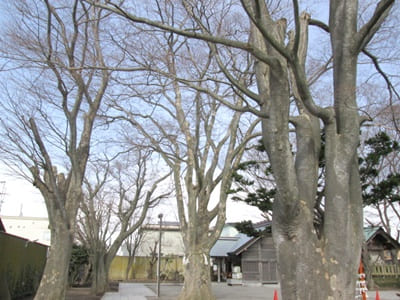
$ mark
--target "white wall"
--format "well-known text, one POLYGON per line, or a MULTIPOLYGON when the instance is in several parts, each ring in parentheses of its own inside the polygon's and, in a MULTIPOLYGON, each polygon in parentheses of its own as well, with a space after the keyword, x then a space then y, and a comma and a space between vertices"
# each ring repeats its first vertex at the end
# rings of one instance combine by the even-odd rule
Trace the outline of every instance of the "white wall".
MULTIPOLYGON (((184 247, 181 232, 177 231, 163 231, 162 233, 161 252, 163 256, 173 255, 184 256, 184 247)), ((155 242, 159 240, 159 231, 151 230, 146 230, 141 244, 138 249, 137 256, 150 256, 151 251, 154 247, 155 242)), ((158 250, 156 247, 156 254, 158 250)))
POLYGON ((47 218, 32 217, 18 216, 1 216, 2 221, 4 226, 7 233, 21 237, 47 245, 50 245, 50 235, 49 222, 47 218))

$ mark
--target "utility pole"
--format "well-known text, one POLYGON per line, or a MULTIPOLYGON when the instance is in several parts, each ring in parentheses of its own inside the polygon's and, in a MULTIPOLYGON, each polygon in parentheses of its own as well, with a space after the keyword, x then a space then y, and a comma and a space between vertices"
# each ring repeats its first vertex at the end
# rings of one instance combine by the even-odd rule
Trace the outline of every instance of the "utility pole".
POLYGON ((161 279, 160 278, 161 272, 160 267, 161 269, 161 248, 162 230, 162 219, 163 215, 161 212, 158 216, 159 220, 159 238, 158 249, 158 253, 157 272, 157 296, 159 299, 160 295, 160 283, 161 279))

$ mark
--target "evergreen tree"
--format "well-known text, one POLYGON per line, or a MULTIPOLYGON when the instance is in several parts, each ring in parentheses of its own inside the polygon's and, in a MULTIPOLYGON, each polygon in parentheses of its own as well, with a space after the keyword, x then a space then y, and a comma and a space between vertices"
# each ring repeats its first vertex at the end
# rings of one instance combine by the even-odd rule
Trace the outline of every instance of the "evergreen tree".
MULTIPOLYGON (((364 206, 373 205, 377 205, 385 201, 396 202, 400 201, 400 196, 398 192, 400 185, 400 173, 396 170, 391 170, 385 167, 384 161, 388 160, 392 154, 400 149, 398 142, 393 140, 384 132, 380 132, 368 139, 364 142, 366 153, 364 157, 359 156, 360 172, 360 176, 364 206)), ((251 169, 260 169, 265 168, 261 171, 265 177, 271 176, 271 169, 269 164, 262 165, 255 161, 242 163, 233 176, 238 188, 231 192, 236 194, 231 199, 238 201, 242 201, 252 206, 257 207, 265 216, 270 216, 272 212, 273 203, 276 192, 275 187, 258 186, 254 187, 255 181, 248 178, 249 176, 242 175, 241 172, 247 172, 251 169), (245 193, 245 196, 239 196, 239 192, 245 193), (255 191, 249 191, 252 187, 255 191)), ((323 222, 323 204, 324 192, 322 179, 319 185, 319 191, 317 195, 319 207, 316 207, 316 227, 323 222)), ((239 231, 250 236, 257 236, 262 233, 255 229, 252 221, 248 220, 237 223, 236 227, 239 231)), ((321 171, 325 166, 325 160, 321 154, 319 167, 321 171)), ((259 151, 265 151, 261 143, 255 148, 259 151)), ((324 140, 323 133, 321 139, 324 140)))

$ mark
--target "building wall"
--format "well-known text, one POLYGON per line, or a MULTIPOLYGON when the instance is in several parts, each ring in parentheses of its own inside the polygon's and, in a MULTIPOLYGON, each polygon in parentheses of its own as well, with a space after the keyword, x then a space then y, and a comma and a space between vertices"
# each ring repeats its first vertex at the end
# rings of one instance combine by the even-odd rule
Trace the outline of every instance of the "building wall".
MULTIPOLYGON (((183 272, 182 259, 184 255, 184 246, 179 226, 179 224, 172 222, 165 222, 162 227, 161 246, 161 278, 164 280, 178 281, 183 279, 183 272)), ((154 224, 143 227, 144 234, 141 242, 136 252, 134 264, 129 273, 128 280, 156 280, 156 275, 157 265, 156 258, 151 272, 150 264, 152 256, 156 256, 158 252, 159 230, 159 225, 154 224), (154 246, 157 241, 157 247, 154 246)), ((116 256, 110 266, 109 277, 112 280, 125 280, 125 274, 128 262, 128 256, 116 256)), ((126 249, 122 249, 122 254, 126 253, 126 249)))
POLYGON ((36 241, 42 244, 49 246, 50 244, 50 235, 49 222, 47 218, 32 217, 18 216, 2 216, 1 218, 5 228, 6 232, 11 234, 25 238, 32 241, 36 241))
MULTIPOLYGON (((170 256, 166 257, 162 257, 161 262, 161 276, 162 280, 179 281, 183 280, 183 272, 182 257, 176 256, 170 256)), ((135 261, 130 271, 128 276, 128 280, 155 280, 156 278, 157 263, 155 262, 153 266, 152 273, 150 273, 150 257, 135 257, 135 261)), ((128 256, 118 256, 114 258, 110 267, 109 276, 110 280, 125 280, 125 274, 128 262, 128 256)))
MULTIPOLYGON (((171 230, 163 229, 162 234, 161 251, 164 256, 168 256, 172 255, 177 256, 184 256, 184 246, 181 233, 177 230, 171 230)), ((142 241, 137 252, 137 256, 143 257, 147 256, 151 256, 151 253, 154 248, 155 242, 158 242, 159 238, 159 230, 146 230, 142 241)))
POLYGON ((0 232, 0 299, 7 299, 10 295, 12 299, 26 295, 30 295, 35 292, 39 284, 46 261, 47 253, 47 246, 36 243, 33 243, 28 240, 2 232, 0 232))
POLYGON ((276 252, 273 243, 272 236, 267 236, 260 239, 245 251, 242 254, 242 265, 243 281, 244 283, 248 282, 269 283, 276 282, 278 281, 277 272, 277 265, 276 252))

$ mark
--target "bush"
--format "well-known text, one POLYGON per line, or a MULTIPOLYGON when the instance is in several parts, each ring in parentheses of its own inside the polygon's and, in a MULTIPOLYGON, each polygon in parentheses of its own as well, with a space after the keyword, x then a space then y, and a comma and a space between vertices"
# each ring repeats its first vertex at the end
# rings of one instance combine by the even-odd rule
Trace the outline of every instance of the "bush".
POLYGON ((81 245, 74 244, 72 248, 71 258, 69 266, 69 282, 70 286, 74 286, 78 285, 80 286, 89 284, 88 280, 91 271, 89 259, 89 251, 85 246, 81 245))

